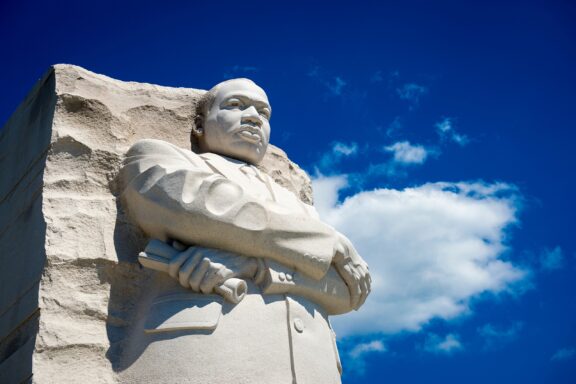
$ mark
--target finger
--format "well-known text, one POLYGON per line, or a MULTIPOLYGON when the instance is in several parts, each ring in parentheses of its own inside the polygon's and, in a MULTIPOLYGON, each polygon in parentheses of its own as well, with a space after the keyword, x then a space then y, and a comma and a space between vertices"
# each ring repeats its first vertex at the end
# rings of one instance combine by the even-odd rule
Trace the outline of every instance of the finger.
POLYGON ((211 263, 209 258, 204 258, 201 262, 199 266, 195 269, 190 278, 189 282, 191 289, 198 292, 203 278, 206 273, 210 267, 211 263))
POLYGON ((366 265, 365 264, 364 274, 364 278, 366 289, 366 296, 364 300, 365 301, 370 294, 372 289, 371 287, 372 283, 372 279, 370 274, 368 270, 368 266, 366 265))
POLYGON ((189 279, 194 270, 198 264, 202 257, 202 252, 197 252, 193 257, 189 257, 179 269, 178 272, 178 280, 182 286, 188 288, 189 286, 189 279))
POLYGON ((357 309, 361 307, 365 300, 367 295, 365 282, 362 276, 358 281, 359 298, 355 309, 357 309))
POLYGON ((365 288, 363 284, 362 283, 362 279, 360 275, 360 274, 356 268, 353 268, 354 279, 355 285, 355 289, 357 294, 357 298, 355 306, 355 309, 358 309, 362 304, 363 300, 365 297, 365 288))
POLYGON ((171 277, 173 278, 177 278, 178 276, 178 272, 183 263, 187 261, 190 256, 194 251, 194 248, 190 248, 185 251, 178 254, 177 256, 170 260, 168 268, 168 272, 171 277))
POLYGON ((371 287, 371 280, 369 276, 366 278, 367 294, 368 295, 370 294, 372 290, 371 287))
POLYGON ((368 269, 366 265, 366 275, 368 287, 368 290, 369 294, 371 292, 372 278, 370 272, 369 273, 368 269))
POLYGON ((355 277, 354 271, 350 265, 346 264, 343 269, 347 272, 344 275, 344 279, 349 288, 350 293, 351 297, 350 299, 352 308, 356 308, 359 298, 359 289, 357 281, 355 277))
POLYGON ((344 281, 348 287, 350 295, 350 304, 352 308, 356 308, 357 298, 358 300, 357 294, 357 290, 355 289, 355 285, 354 275, 351 268, 350 264, 346 263, 342 264, 338 263, 336 266, 337 270, 344 281))
POLYGON ((222 282, 225 280, 224 276, 230 271, 221 264, 212 263, 208 272, 204 276, 200 285, 200 289, 203 293, 207 294, 212 292, 214 288, 217 284, 222 282))
POLYGON ((358 304, 358 308, 362 306, 366 300, 369 293, 369 288, 366 276, 361 277, 360 285, 362 293, 358 304))
POLYGON ((370 282, 370 275, 367 268, 367 265, 363 264, 361 264, 359 268, 359 271, 361 278, 365 280, 368 285, 370 282))

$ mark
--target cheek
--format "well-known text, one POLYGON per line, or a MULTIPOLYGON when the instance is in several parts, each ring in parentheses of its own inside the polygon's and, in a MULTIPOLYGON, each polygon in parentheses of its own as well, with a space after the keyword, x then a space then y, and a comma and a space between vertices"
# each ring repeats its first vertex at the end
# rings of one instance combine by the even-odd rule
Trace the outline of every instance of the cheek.
POLYGON ((270 126, 269 124, 264 124, 262 128, 266 142, 269 142, 270 136, 271 131, 270 126))
POLYGON ((241 118, 241 114, 239 111, 229 110, 222 110, 217 114, 217 118, 219 125, 226 129, 228 129, 232 128, 235 124, 239 123, 241 118))

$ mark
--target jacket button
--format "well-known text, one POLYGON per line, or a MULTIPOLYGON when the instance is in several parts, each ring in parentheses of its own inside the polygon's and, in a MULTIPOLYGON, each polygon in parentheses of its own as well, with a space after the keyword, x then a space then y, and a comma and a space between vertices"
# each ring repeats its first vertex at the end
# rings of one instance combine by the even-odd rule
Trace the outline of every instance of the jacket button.
POLYGON ((299 318, 296 318, 294 321, 294 328, 300 333, 302 333, 304 329, 304 325, 303 321, 299 318))
POLYGON ((285 273, 283 272, 279 272, 278 275, 278 277, 280 281, 284 281, 286 277, 285 273))
POLYGON ((289 282, 293 280, 293 277, 291 273, 286 273, 285 276, 286 276, 286 280, 289 282))

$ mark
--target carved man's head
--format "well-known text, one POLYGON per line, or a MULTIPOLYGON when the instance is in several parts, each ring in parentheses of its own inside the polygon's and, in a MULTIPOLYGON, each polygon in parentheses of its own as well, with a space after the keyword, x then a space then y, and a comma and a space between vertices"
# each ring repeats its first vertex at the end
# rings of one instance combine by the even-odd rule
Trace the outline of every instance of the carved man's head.
POLYGON ((270 122, 271 108, 266 93, 251 80, 241 78, 229 80, 218 84, 204 95, 197 106, 197 116, 192 134, 197 138, 200 152, 211 152, 255 164, 261 161, 266 151, 270 136, 270 122))

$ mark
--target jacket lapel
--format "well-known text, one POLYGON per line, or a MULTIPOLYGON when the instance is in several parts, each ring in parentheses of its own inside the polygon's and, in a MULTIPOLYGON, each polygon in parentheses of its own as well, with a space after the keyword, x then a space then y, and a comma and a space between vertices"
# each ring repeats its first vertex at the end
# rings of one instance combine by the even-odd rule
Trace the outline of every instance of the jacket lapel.
POLYGON ((212 169, 226 178, 239 184, 246 190, 254 189, 251 187, 251 182, 245 174, 238 168, 245 163, 243 163, 232 159, 227 159, 219 155, 211 153, 204 153, 199 156, 208 164, 208 166, 212 169))

